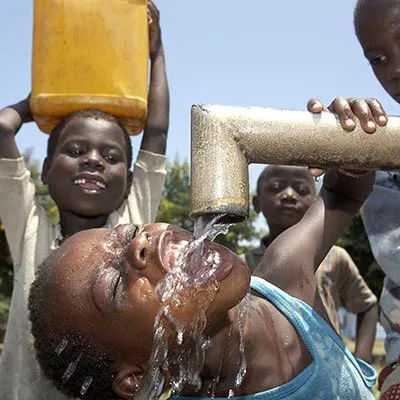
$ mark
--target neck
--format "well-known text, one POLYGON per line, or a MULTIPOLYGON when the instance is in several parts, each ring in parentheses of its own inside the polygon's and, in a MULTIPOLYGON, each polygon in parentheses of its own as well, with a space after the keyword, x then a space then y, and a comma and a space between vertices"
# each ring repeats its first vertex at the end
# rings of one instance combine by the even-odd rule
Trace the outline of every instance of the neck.
POLYGON ((90 218, 77 215, 70 212, 60 211, 60 219, 61 231, 64 238, 71 236, 76 233, 84 230, 103 227, 107 221, 108 215, 103 215, 96 217, 90 218))
POLYGON ((269 237, 271 242, 278 236, 287 229, 287 228, 280 226, 273 225, 269 225, 269 237))

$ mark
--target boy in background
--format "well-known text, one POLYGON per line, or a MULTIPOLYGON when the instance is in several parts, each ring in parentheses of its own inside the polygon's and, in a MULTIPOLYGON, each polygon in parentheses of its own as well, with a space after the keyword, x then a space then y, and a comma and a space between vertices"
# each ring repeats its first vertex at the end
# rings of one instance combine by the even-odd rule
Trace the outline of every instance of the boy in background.
MULTIPOLYGON (((356 356, 371 363, 371 355, 376 332, 376 324, 378 320, 378 311, 377 300, 358 270, 350 256, 343 248, 334 245, 316 272, 316 281, 319 294, 332 324, 337 332, 340 332, 339 320, 337 310, 342 306, 351 312, 357 314, 357 331, 355 351, 356 356)), ((256 212, 261 212, 265 218, 269 228, 269 235, 261 239, 260 246, 245 254, 245 261, 253 271, 260 262, 267 248, 277 236, 299 222, 315 199, 316 193, 313 179, 306 167, 286 166, 270 166, 265 168, 258 178, 257 185, 257 193, 253 200, 253 205, 256 212)))

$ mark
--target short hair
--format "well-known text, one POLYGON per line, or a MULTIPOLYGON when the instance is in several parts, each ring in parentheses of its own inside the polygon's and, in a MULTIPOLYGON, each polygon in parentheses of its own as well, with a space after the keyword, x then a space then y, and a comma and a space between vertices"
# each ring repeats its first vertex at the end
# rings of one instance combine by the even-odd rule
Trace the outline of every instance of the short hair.
POLYGON ((353 15, 353 21, 357 37, 358 33, 359 24, 361 17, 367 13, 372 12, 377 9, 381 9, 392 5, 396 5, 400 6, 400 2, 397 0, 357 0, 353 15))
POLYGON ((64 332, 56 327, 49 312, 49 305, 46 298, 46 293, 49 283, 49 268, 54 261, 55 251, 39 266, 33 284, 31 285, 28 304, 30 320, 32 324, 31 331, 33 335, 37 359, 46 378, 50 380, 59 391, 68 396, 75 398, 84 398, 90 400, 106 400, 119 399, 112 387, 114 377, 117 373, 115 359, 107 352, 100 350, 99 346, 95 344, 94 340, 71 329, 64 332))
POLYGON ((63 118, 54 128, 49 136, 47 144, 47 158, 51 160, 54 154, 57 147, 58 142, 64 132, 71 123, 76 120, 80 118, 91 118, 104 120, 118 125, 122 131, 123 131, 126 145, 127 163, 128 170, 130 169, 132 164, 133 156, 132 144, 128 133, 126 129, 122 123, 115 117, 107 113, 97 109, 83 109, 70 114, 63 118))
MULTIPOLYGON (((256 189, 256 195, 258 196, 260 193, 261 189, 261 185, 262 183, 265 179, 268 172, 269 171, 273 170, 271 169, 282 167, 282 165, 269 165, 265 167, 259 176, 257 180, 256 189)), ((308 174, 310 178, 310 181, 312 184, 313 189, 315 190, 315 185, 312 177, 311 174, 308 174)))

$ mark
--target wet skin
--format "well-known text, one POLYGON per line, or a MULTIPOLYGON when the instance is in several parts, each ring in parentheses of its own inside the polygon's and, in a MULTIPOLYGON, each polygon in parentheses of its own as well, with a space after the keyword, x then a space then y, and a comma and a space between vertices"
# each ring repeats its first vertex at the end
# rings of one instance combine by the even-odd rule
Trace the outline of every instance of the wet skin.
POLYGON ((43 182, 48 185, 50 194, 59 208, 61 217, 61 224, 72 215, 87 218, 95 218, 101 216, 107 217, 110 213, 118 208, 129 193, 131 174, 128 170, 128 165, 125 137, 123 131, 117 124, 102 119, 88 118, 80 118, 71 122, 60 137, 54 154, 51 160, 45 159, 43 174, 43 182))
MULTIPOLYGON (((238 349, 240 338, 237 324, 233 323, 239 311, 236 306, 248 291, 250 271, 240 258, 221 245, 206 242, 204 252, 219 252, 220 267, 217 273, 210 277, 208 283, 219 281, 219 292, 200 291, 198 282, 179 294, 179 298, 174 294, 171 302, 162 303, 158 291, 159 284, 174 265, 178 250, 188 241, 194 239, 190 233, 166 224, 148 224, 136 232, 134 225, 121 226, 112 231, 105 229, 94 229, 81 232, 68 239, 57 252, 49 274, 48 284, 45 293, 53 326, 62 332, 75 331, 95 339, 99 347, 115 356, 119 373, 114 382, 114 390, 123 398, 132 398, 131 394, 136 391, 147 368, 147 364, 153 345, 154 321, 162 306, 169 305, 175 317, 183 326, 188 325, 204 306, 204 295, 213 296, 207 311, 207 331, 212 339, 212 346, 208 352, 202 374, 204 384, 200 392, 206 396, 209 380, 218 375, 221 379, 216 393, 225 396, 232 387, 237 374, 237 366, 240 361, 238 349), (224 360, 219 371, 220 359, 224 360), (178 299, 181 306, 175 308, 178 299)), ((311 361, 310 356, 296 332, 286 318, 269 303, 252 295, 249 306, 251 317, 244 331, 248 366, 248 371, 245 381, 236 394, 252 393, 287 382, 304 369, 311 361), (268 358, 260 369, 260 352, 268 358)), ((169 351, 176 345, 176 331, 170 334, 169 351)), ((199 273, 205 273, 204 267, 199 273)))
POLYGON ((253 199, 253 204, 256 212, 262 212, 270 227, 271 231, 271 235, 275 236, 284 230, 299 222, 307 210, 315 199, 315 187, 312 178, 308 172, 307 168, 293 166, 270 166, 265 169, 259 179, 258 194, 253 199))
POLYGON ((400 103, 400 5, 395 2, 389 2, 389 5, 374 7, 361 13, 356 27, 359 40, 364 52, 364 54, 370 63, 373 71, 378 80, 386 91, 391 95, 394 100, 400 103))
MULTIPOLYGON (((49 276, 49 285, 46 291, 51 308, 50 312, 55 324, 60 329, 72 329, 95 338, 100 346, 115 355, 121 369, 125 365, 133 366, 139 372, 144 370, 153 345, 154 321, 163 305, 157 290, 158 285, 173 266, 177 252, 185 242, 192 240, 192 235, 178 228, 165 224, 149 224, 135 232, 134 225, 122 226, 113 231, 105 229, 94 229, 81 232, 68 239, 58 252, 49 276)), ((221 260, 221 266, 218 273, 210 278, 220 282, 220 288, 207 312, 208 323, 210 328, 219 321, 220 316, 224 314, 247 293, 249 281, 249 272, 247 267, 238 257, 222 246, 212 243, 206 243, 205 251, 218 252, 221 260)), ((181 307, 174 309, 176 296, 171 304, 173 311, 182 323, 189 323, 198 311, 194 292, 189 286, 187 291, 181 294, 181 307)))

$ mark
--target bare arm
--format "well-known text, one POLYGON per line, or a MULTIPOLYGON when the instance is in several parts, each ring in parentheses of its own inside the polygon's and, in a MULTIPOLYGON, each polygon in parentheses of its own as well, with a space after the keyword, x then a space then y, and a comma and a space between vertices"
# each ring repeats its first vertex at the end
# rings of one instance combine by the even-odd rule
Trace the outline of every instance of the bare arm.
POLYGON ((378 305, 376 304, 371 307, 371 308, 364 312, 357 314, 357 331, 356 340, 355 355, 360 358, 367 362, 371 362, 372 350, 374 344, 376 333, 376 327, 378 320, 378 305))
POLYGON ((149 2, 149 9, 150 19, 149 24, 150 46, 151 69, 150 76, 150 83, 148 99, 148 116, 141 144, 141 149, 159 154, 165 154, 169 124, 169 110, 170 106, 168 80, 166 72, 165 57, 161 36, 161 32, 159 22, 159 13, 153 2, 149 2))
POLYGON ((15 159, 21 157, 15 141, 15 136, 20 129, 23 123, 28 122, 32 120, 29 104, 29 98, 28 98, 20 102, 5 108, 0 111, 0 158, 15 159))
POLYGON ((268 248, 254 274, 271 282, 292 295, 305 301, 311 305, 314 303, 316 282, 315 277, 315 272, 318 267, 347 225, 354 216, 372 189, 374 174, 370 173, 358 178, 352 178, 334 170, 326 172, 323 187, 319 196, 299 223, 283 232, 268 248))
POLYGON ((347 310, 357 315, 357 329, 355 353, 358 357, 368 362, 371 362, 371 354, 376 332, 376 326, 378 319, 378 300, 369 287, 367 283, 361 275, 359 270, 348 252, 344 248, 336 247, 335 258, 334 260, 337 273, 336 275, 337 279, 334 283, 336 291, 342 305, 347 310))

